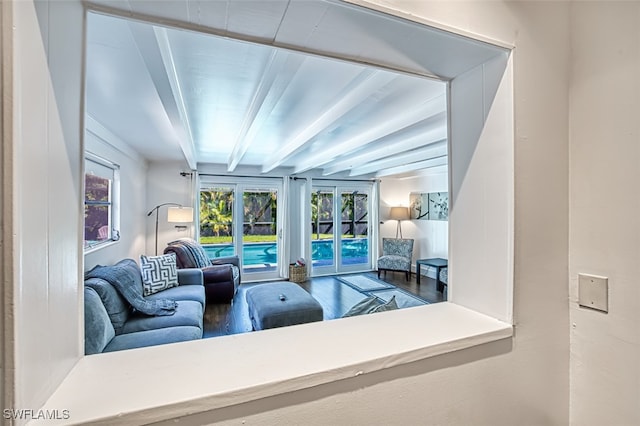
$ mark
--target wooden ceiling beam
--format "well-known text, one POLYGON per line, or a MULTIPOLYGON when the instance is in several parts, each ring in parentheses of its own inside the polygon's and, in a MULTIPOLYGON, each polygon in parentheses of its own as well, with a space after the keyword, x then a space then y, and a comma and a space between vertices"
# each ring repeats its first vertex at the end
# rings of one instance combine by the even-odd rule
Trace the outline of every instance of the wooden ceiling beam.
POLYGON ((177 141, 187 163, 192 170, 197 169, 196 151, 182 93, 167 34, 165 29, 151 26, 129 25, 133 37, 155 87, 164 109, 176 135, 177 141))
POLYGON ((448 164, 448 159, 447 155, 442 157, 429 159, 400 166, 394 167, 379 171, 374 175, 377 177, 381 177, 395 175, 408 172, 422 170, 435 167, 446 165, 448 164))
POLYGON ((424 119, 446 111, 446 102, 445 95, 441 94, 430 99, 415 107, 413 110, 394 115, 389 120, 381 122, 364 130, 353 137, 343 140, 332 140, 329 148, 322 151, 322 155, 316 155, 303 161, 295 166, 293 173, 301 173, 312 169, 321 167, 329 163, 340 156, 350 153, 372 142, 405 129, 424 119))
POLYGON ((233 172, 236 168, 251 145, 258 131, 270 115, 290 83, 304 62, 304 57, 300 55, 285 55, 274 49, 271 54, 262 73, 262 77, 256 89, 249 107, 246 113, 233 150, 227 162, 227 172, 233 172))
POLYGON ((445 142, 444 144, 432 145, 414 150, 401 153, 380 159, 351 169, 348 176, 360 176, 385 170, 390 168, 436 158, 447 157, 447 147, 445 142))
POLYGON ((325 166, 322 174, 326 176, 361 166, 385 157, 427 146, 446 146, 447 142, 447 119, 446 112, 442 112, 419 123, 411 128, 400 131, 376 141, 376 147, 364 148, 345 156, 340 157, 325 166))
POLYGON ((176 138, 186 162, 193 171, 197 168, 196 152, 190 125, 183 98, 168 39, 166 29, 151 26, 129 25, 132 34, 142 58, 146 65, 163 107, 176 135, 176 138))
POLYGON ((381 72, 370 69, 365 69, 354 78, 336 97, 329 107, 310 123, 304 125, 301 131, 292 136, 284 145, 265 161, 262 168, 262 174, 271 171, 299 152, 312 142, 313 138, 369 97, 377 90, 392 81, 396 76, 386 72, 381 72))

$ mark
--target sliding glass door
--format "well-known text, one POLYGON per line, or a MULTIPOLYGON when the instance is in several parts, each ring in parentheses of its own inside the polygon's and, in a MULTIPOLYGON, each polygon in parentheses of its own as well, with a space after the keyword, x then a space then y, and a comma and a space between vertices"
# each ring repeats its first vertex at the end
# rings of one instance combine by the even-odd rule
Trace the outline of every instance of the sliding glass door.
POLYGON ((271 186, 263 186, 256 185, 242 189, 242 235, 243 271, 253 275, 252 279, 263 278, 276 278, 278 271, 278 222, 277 218, 278 204, 278 188, 271 186))
POLYGON ((252 281, 278 278, 281 259, 280 222, 279 216, 282 188, 281 182, 256 182, 249 181, 240 183, 201 183, 200 196, 200 241, 210 258, 217 258, 232 255, 239 255, 244 276, 242 281, 252 281))
POLYGON ((371 207, 371 185, 365 184, 347 184, 343 183, 334 185, 313 186, 311 196, 311 255, 313 274, 318 275, 361 271, 371 269, 370 237, 371 233, 370 213, 371 207))

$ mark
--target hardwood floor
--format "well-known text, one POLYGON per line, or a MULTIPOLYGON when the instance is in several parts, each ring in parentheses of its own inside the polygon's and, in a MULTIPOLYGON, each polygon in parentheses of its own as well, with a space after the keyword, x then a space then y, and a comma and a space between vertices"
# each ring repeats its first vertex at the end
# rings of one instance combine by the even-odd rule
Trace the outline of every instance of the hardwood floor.
MULTIPOLYGON (((239 288, 231 304, 207 304, 204 319, 204 338, 250 332, 252 328, 245 296, 247 289, 257 285, 264 285, 269 283, 242 283, 239 288)), ((311 278, 299 285, 307 291, 323 306, 324 320, 330 320, 340 317, 364 297, 362 293, 332 276, 311 278)), ((388 272, 381 275, 381 279, 430 303, 446 301, 447 292, 446 287, 443 293, 437 292, 435 280, 423 276, 419 287, 416 282, 415 273, 407 283, 404 273, 394 272, 388 272)), ((378 278, 375 272, 365 273, 371 277, 378 278)))

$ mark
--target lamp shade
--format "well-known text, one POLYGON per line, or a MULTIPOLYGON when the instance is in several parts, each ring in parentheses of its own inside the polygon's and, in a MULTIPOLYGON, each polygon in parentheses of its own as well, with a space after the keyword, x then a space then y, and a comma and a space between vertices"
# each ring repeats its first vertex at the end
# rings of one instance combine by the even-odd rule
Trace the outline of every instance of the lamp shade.
POLYGON ((193 208, 189 207, 169 207, 168 212, 167 221, 171 223, 189 223, 193 222, 193 208))
POLYGON ((389 218, 393 220, 408 220, 409 218, 409 211, 408 207, 392 207, 390 210, 390 214, 389 218))

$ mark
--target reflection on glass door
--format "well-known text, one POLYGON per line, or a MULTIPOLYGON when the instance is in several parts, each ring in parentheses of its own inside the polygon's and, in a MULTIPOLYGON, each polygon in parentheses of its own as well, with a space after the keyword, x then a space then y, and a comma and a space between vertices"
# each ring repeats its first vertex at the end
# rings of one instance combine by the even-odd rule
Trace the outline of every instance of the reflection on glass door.
POLYGON ((311 197, 312 234, 311 238, 312 248, 312 264, 314 268, 319 267, 334 267, 334 260, 334 194, 333 189, 314 188, 311 197))
POLYGON ((311 197, 311 231, 312 265, 314 275, 370 270, 371 258, 369 250, 370 226, 369 220, 370 202, 370 186, 365 185, 344 187, 338 185, 330 187, 313 187, 311 197))
POLYGON ((276 272, 278 265, 278 254, 277 197, 278 191, 274 188, 246 188, 243 192, 243 229, 242 236, 243 256, 242 260, 243 272, 249 273, 268 272, 276 272))
POLYGON ((342 232, 340 233, 341 261, 342 270, 346 270, 350 266, 358 265, 365 266, 369 264, 368 236, 369 234, 368 209, 368 194, 356 191, 342 192, 341 199, 342 232))
POLYGON ((233 234, 233 215, 234 187, 213 186, 200 191, 199 222, 199 240, 210 259, 230 256, 236 254, 233 234))
POLYGON ((205 184, 200 187, 200 227, 199 240, 209 258, 214 259, 239 254, 243 275, 243 281, 251 281, 278 278, 280 252, 278 218, 278 195, 281 190, 281 185, 256 184, 248 182, 233 184, 205 184))

